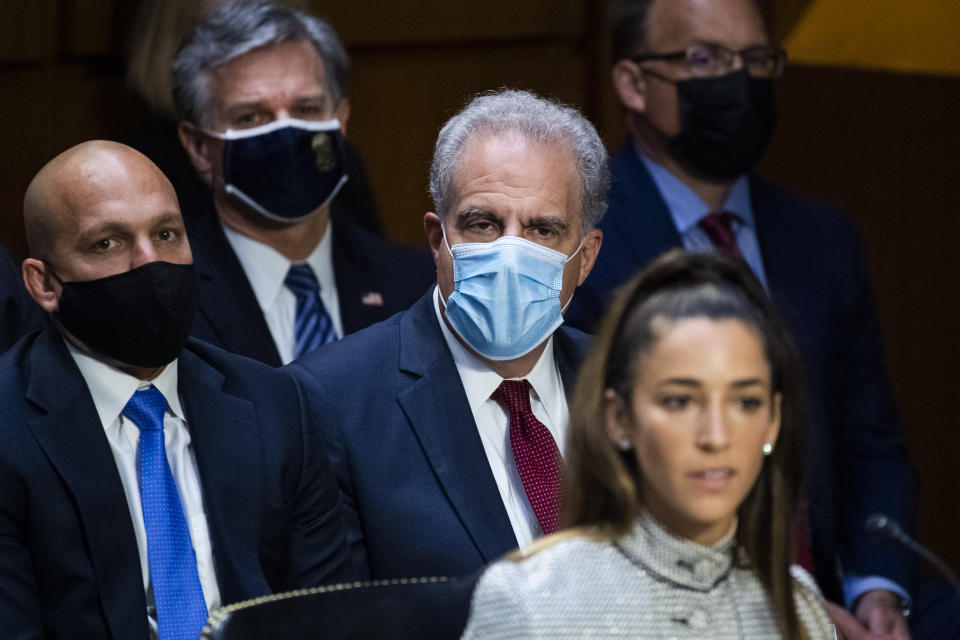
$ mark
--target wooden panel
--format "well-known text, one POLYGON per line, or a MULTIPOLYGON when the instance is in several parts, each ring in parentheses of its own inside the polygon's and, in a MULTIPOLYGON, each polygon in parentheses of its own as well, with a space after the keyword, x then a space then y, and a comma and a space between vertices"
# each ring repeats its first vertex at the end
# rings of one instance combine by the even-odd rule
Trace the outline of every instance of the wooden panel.
POLYGON ((475 93, 504 86, 528 89, 572 103, 578 103, 581 97, 581 67, 575 49, 561 46, 504 46, 493 49, 480 48, 447 50, 442 55, 426 52, 399 53, 391 55, 359 55, 354 58, 355 77, 351 97, 353 112, 350 122, 349 136, 365 158, 388 236, 404 242, 423 245, 425 240, 422 228, 422 214, 432 209, 427 190, 428 171, 436 136, 441 126, 475 93))
POLYGON ((0 160, 0 240, 18 257, 25 256, 22 225, 22 200, 25 189, 36 172, 50 159, 70 146, 86 139, 122 136, 141 113, 123 89, 122 79, 114 76, 92 76, 85 67, 77 65, 61 65, 44 68, 0 71, 0 92, 5 98, 0 104, 0 119, 6 152, 0 160))
POLYGON ((81 56, 104 55, 111 53, 112 47, 114 0, 60 0, 60 53, 71 56, 81 56))
POLYGON ((520 2, 509 0, 488 0, 484 2, 455 2, 431 0, 405 0, 401 2, 329 2, 315 0, 311 3, 316 14, 329 20, 344 41, 351 47, 368 44, 446 42, 465 40, 488 40, 553 36, 576 36, 582 31, 583 4, 567 0, 527 0, 520 2))
POLYGON ((52 60, 56 54, 57 39, 56 0, 5 0, 0 15, 0 62, 7 63, 47 60, 52 60))

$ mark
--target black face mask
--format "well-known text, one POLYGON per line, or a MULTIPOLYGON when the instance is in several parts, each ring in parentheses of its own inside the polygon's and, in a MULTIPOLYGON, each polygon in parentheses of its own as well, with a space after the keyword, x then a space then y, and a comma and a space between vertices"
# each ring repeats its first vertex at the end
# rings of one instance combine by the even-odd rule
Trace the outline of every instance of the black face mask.
POLYGON ((289 224, 296 223, 333 198, 347 180, 344 165, 344 143, 337 120, 317 122, 287 119, 272 122, 254 129, 229 131, 223 134, 208 131, 211 136, 225 140, 223 151, 223 170, 226 191, 269 220, 289 224))
POLYGON ((695 175, 708 179, 731 180, 753 169, 763 154, 773 134, 775 122, 775 110, 772 80, 750 77, 745 68, 721 77, 688 79, 676 82, 681 132, 669 140, 669 148, 674 159, 695 175))
POLYGON ((195 307, 195 273, 193 264, 176 264, 156 260, 123 273, 94 280, 64 282, 54 273, 62 288, 57 315, 62 326, 93 351, 129 365, 148 367, 163 366, 175 359, 184 345, 191 329, 195 307))

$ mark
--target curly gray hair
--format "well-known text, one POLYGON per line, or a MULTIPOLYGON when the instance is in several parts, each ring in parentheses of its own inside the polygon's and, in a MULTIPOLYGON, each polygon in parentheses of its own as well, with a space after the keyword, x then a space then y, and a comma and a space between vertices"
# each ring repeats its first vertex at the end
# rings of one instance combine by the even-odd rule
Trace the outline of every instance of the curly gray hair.
POLYGON ((504 133, 515 133, 532 142, 546 144, 559 142, 568 144, 574 156, 580 176, 582 225, 584 234, 597 225, 605 212, 609 175, 606 150, 594 126, 577 109, 519 90, 502 90, 477 96, 461 111, 450 119, 441 129, 435 147, 430 173, 430 191, 436 212, 442 219, 451 205, 451 191, 453 179, 466 143, 473 136, 496 135, 504 133))
POLYGON ((327 88, 336 105, 346 94, 349 69, 348 57, 340 41, 330 25, 315 17, 273 0, 240 0, 224 4, 197 22, 184 38, 175 57, 171 70, 174 105, 180 118, 205 126, 206 110, 209 100, 209 71, 257 48, 290 42, 307 41, 315 48, 323 62, 327 81, 327 88))

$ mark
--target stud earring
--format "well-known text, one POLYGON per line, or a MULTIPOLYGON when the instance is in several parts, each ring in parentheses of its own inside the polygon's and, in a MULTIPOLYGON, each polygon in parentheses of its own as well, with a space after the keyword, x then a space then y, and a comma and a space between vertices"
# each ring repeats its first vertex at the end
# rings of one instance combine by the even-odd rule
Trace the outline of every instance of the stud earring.
POLYGON ((622 439, 617 444, 620 450, 625 451, 629 451, 631 448, 631 442, 627 439, 622 439))
POLYGON ((763 451, 764 456, 770 456, 773 450, 773 445, 770 443, 765 443, 762 448, 762 453, 763 451))

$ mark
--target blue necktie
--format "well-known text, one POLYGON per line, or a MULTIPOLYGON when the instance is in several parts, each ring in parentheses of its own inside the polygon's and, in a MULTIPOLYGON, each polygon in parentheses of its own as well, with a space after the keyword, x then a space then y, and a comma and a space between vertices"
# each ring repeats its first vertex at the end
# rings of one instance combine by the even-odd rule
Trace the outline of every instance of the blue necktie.
POLYGON ((139 453, 142 512, 146 531, 149 568, 156 604, 159 636, 160 640, 196 640, 207 620, 207 611, 197 569, 197 562, 175 482, 168 463, 164 443, 163 420, 168 403, 159 390, 151 386, 146 389, 136 391, 123 410, 123 414, 132 420, 140 430, 139 453))
POLYGON ((295 294, 297 300, 295 322, 295 358, 313 350, 322 345, 335 340, 336 336, 332 321, 324 306, 319 294, 320 287, 314 272, 308 264, 291 265, 284 284, 295 294))

